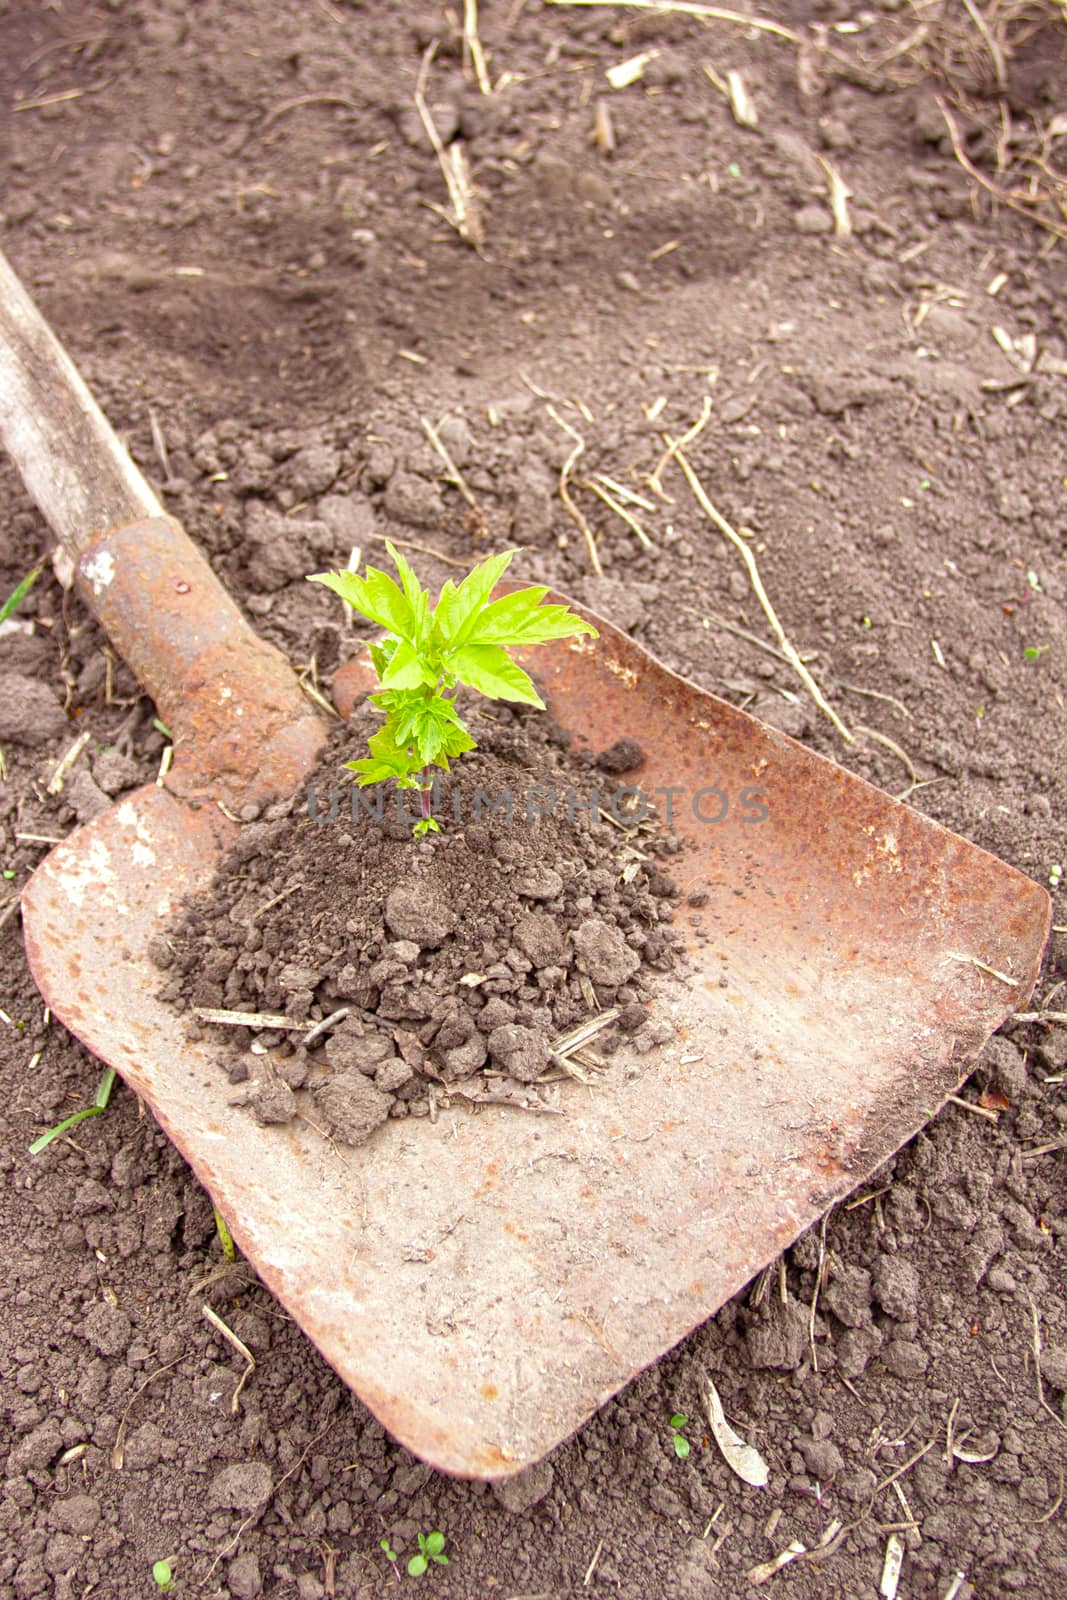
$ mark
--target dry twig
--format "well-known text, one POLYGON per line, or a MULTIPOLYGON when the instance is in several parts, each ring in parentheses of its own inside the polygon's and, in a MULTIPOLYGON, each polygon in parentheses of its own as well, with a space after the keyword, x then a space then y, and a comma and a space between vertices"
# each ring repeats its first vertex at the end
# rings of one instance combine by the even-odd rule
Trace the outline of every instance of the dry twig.
MULTIPOLYGON (((466 571, 469 566, 469 562, 457 559, 437 549, 414 541, 393 537, 390 542, 401 548, 411 549, 421 554, 427 555, 445 565, 466 571)), ((376 534, 368 536, 376 542, 385 543, 388 536, 376 534)))
POLYGON ((891 751, 904 765, 912 782, 913 786, 919 782, 918 775, 912 761, 902 747, 887 735, 864 725, 857 725, 855 731, 872 739, 891 751))
POLYGON ((433 119, 425 94, 429 73, 437 48, 436 40, 428 46, 424 54, 414 95, 414 103, 434 151, 445 182, 451 206, 451 214, 442 213, 462 239, 477 249, 484 242, 484 232, 462 144, 457 140, 445 147, 433 119))
POLYGON ((569 423, 549 404, 546 409, 551 418, 575 441, 575 447, 561 469, 558 488, 561 500, 581 532, 585 541, 594 573, 600 578, 604 575, 591 525, 569 492, 569 484, 574 465, 585 449, 585 441, 569 423))

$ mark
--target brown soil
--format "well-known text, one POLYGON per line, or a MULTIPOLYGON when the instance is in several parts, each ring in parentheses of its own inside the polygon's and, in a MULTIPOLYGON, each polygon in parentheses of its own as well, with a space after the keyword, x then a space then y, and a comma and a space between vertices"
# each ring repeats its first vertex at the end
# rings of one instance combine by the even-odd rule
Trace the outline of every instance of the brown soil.
POLYGON ((381 785, 361 793, 340 761, 363 754, 382 717, 364 700, 304 786, 248 824, 214 882, 152 946, 152 957, 168 977, 161 995, 198 1018, 186 1030, 197 1039, 210 1029, 236 1095, 264 1125, 285 1124, 304 1114, 344 1144, 364 1144, 390 1119, 430 1115, 451 1102, 513 1104, 543 1114, 562 1110, 550 1085, 569 1078, 590 1082, 626 1033, 645 1055, 676 1031, 645 1008, 656 971, 671 971, 678 959, 669 925, 680 892, 656 860, 678 852, 681 841, 656 823, 644 797, 617 776, 643 764, 643 751, 631 737, 598 752, 580 749, 548 716, 527 709, 467 704, 460 709, 477 746, 448 775, 438 770, 430 802, 442 832, 415 845, 410 795, 381 785), (282 1023, 241 1026, 202 1018, 211 1008, 271 1015, 282 1023), (572 1032, 595 1021, 600 1026, 585 1048, 572 1032), (649 815, 632 827, 637 803, 649 815))
MULTIPOLYGON (((928 74, 879 93, 860 74, 821 68, 783 39, 675 15, 483 2, 482 31, 496 93, 479 94, 445 10, 348 4, 23 6, 0 0, 2 243, 141 464, 267 636, 326 675, 350 646, 302 575, 392 533, 467 563, 506 540, 527 546, 520 574, 573 591, 686 674, 894 791, 919 778, 911 802, 1044 882, 1065 853, 1067 618, 1064 249, 1014 214, 992 215, 948 146, 928 74), (787 630, 844 716, 889 738, 843 747, 784 665, 731 630, 766 633, 737 553, 704 522, 676 469, 663 476, 670 502, 635 509, 654 549, 584 489, 606 576, 590 576, 584 541, 555 492, 560 467, 583 437, 578 475, 601 472, 636 489, 711 392, 715 413, 691 453, 711 497, 751 542, 787 630), (444 182, 412 106, 420 59, 440 39, 427 95, 445 137, 461 134, 482 199, 485 244, 475 253, 440 218, 444 182), (741 71, 760 114, 755 131, 734 122, 703 67, 741 71), (833 235, 822 156, 851 188, 852 238, 833 235), (479 509, 444 481, 419 417, 438 425, 479 509), (641 81, 612 91, 604 70, 648 49, 641 81), (613 155, 590 142, 598 102, 611 112, 613 155)), ((261 1286, 227 1280, 209 1292, 258 1365, 231 1415, 236 1359, 189 1295, 220 1256, 209 1199, 128 1093, 31 1161, 30 1140, 95 1094, 100 1066, 41 1012, 10 914, 4 924, 1 1308, 5 1400, 0 1597, 152 1593, 151 1562, 176 1556, 179 1593, 376 1598, 395 1586, 380 1538, 407 1560, 420 1530, 446 1533, 451 1564, 422 1580, 444 1596, 735 1596, 751 1566, 840 1519, 849 1531, 821 1562, 794 1561, 768 1587, 793 1596, 876 1596, 889 1528, 904 1525, 903 1595, 1010 1594, 1046 1600, 1067 1585, 1063 1511, 1067 1322, 1062 1289, 1065 1028, 1014 1024, 987 1050, 970 1088, 825 1226, 826 1277, 813 1316, 819 1233, 639 1379, 538 1470, 497 1490, 440 1478, 391 1443, 261 1286), (771 1466, 767 1489, 743 1487, 706 1438, 700 1394, 711 1372, 730 1417, 771 1466), (688 1414, 691 1456, 677 1460, 666 1419, 688 1414)), ((54 839, 156 770, 164 739, 95 625, 49 574, 0 640, 3 863, 16 892, 54 839), (44 786, 78 728, 93 740, 58 797, 44 786)), ((1011 64, 1005 102, 1018 131, 1064 103, 1064 31, 1047 26, 1011 64)), ((51 546, 11 467, 0 463, 5 593, 51 546)), ((886 4, 859 40, 870 59, 899 42, 914 19, 886 4)), ((998 112, 959 121, 984 176, 993 176, 998 112)), ((1066 974, 1064 890, 1038 998, 1066 974)), ((809 15, 784 3, 775 15, 810 36, 809 15)), ((450 573, 421 555, 427 582, 450 573)))

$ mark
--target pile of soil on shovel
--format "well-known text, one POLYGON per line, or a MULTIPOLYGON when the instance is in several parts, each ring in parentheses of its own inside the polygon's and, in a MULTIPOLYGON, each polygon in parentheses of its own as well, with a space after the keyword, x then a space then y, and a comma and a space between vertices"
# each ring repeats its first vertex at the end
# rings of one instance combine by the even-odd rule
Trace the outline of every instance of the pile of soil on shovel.
POLYGON ((454 1097, 551 1112, 559 1109, 559 1081, 596 1075, 627 1034, 642 1054, 671 1038, 672 1024, 647 1012, 657 976, 677 966, 680 941, 669 927, 679 892, 661 864, 681 843, 656 827, 635 795, 641 747, 628 737, 599 753, 570 749, 569 737, 546 714, 499 706, 466 712, 478 745, 438 786, 435 809, 443 830, 420 841, 411 836, 417 796, 358 790, 343 762, 361 754, 380 717, 366 704, 331 745, 308 784, 246 827, 207 895, 189 906, 153 952, 167 974, 164 997, 193 1013, 190 1028, 217 1027, 235 1096, 264 1124, 284 1124, 300 1113, 345 1144, 363 1144, 389 1118, 435 1115, 438 1103, 454 1097), (210 1008, 284 1017, 293 1026, 218 1025, 199 1015, 210 1008), (574 1050, 573 1030, 600 1021, 591 1041, 574 1050))

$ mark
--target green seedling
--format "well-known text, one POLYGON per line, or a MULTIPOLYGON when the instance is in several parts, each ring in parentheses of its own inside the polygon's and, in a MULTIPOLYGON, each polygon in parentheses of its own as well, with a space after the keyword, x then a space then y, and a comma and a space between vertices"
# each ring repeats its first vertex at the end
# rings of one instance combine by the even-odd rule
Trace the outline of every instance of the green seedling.
POLYGON ((398 1559, 396 1551, 392 1548, 388 1536, 383 1536, 379 1542, 381 1548, 387 1559, 392 1563, 396 1563, 398 1559))
POLYGON ((688 1415, 681 1413, 674 1413, 669 1420, 669 1427, 671 1431, 672 1444, 676 1455, 679 1459, 684 1460, 690 1455, 691 1444, 682 1431, 688 1424, 688 1415))
POLYGON ((1054 893, 1059 889, 1064 875, 1064 866, 1059 862, 1054 862, 1050 865, 1048 878, 1050 888, 1054 893))
POLYGON ((1031 647, 1025 647, 1022 652, 1024 660, 1031 661, 1036 661, 1051 647, 1047 644, 1031 647))
POLYGON ((153 1578, 161 1593, 168 1593, 174 1588, 175 1582, 172 1561, 166 1559, 155 1562, 152 1569, 153 1578))
POLYGON ((235 1262, 237 1258, 237 1249, 227 1224, 217 1207, 213 1207, 216 1230, 225 1258, 228 1262, 235 1262))
POLYGON ((446 1540, 444 1535, 439 1531, 434 1531, 426 1535, 418 1533, 419 1552, 411 1557, 407 1564, 407 1573, 413 1577, 420 1577, 426 1573, 431 1563, 442 1566, 449 1565, 449 1558, 443 1553, 446 1540))
POLYGON ((561 605, 543 605, 548 586, 527 587, 493 601, 490 594, 516 553, 515 549, 491 557, 474 568, 458 586, 448 579, 434 608, 406 559, 386 540, 402 584, 370 566, 363 577, 351 572, 318 573, 308 580, 325 584, 361 615, 386 630, 385 638, 368 646, 381 689, 370 702, 386 715, 383 727, 369 739, 370 756, 348 763, 360 787, 385 783, 420 793, 420 816, 412 828, 416 837, 441 830, 432 813, 433 768, 448 770, 450 761, 477 747, 453 703, 461 683, 488 698, 545 707, 529 676, 512 660, 508 650, 581 634, 598 635, 590 624, 561 605))
POLYGON ((4 622, 16 611, 33 587, 43 568, 43 561, 33 569, 25 576, 7 599, 0 607, 0 623, 4 622))
POLYGON ((29 1154, 35 1155, 41 1152, 57 1138, 85 1119, 102 1113, 107 1107, 116 1076, 115 1068, 107 1067, 104 1072, 93 1104, 77 1111, 34 1141, 29 1148, 29 1154))

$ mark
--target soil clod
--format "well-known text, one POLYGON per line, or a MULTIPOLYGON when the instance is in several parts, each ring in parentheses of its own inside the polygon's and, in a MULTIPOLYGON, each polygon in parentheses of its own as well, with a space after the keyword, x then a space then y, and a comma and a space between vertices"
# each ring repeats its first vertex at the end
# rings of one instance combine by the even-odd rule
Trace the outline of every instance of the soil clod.
MULTIPOLYGON (((167 998, 211 1025, 211 1007, 224 1000, 234 1018, 275 1014, 290 1025, 258 1036, 269 1057, 246 1056, 246 1030, 219 1027, 219 1043, 235 1052, 227 1067, 232 1081, 247 1081, 236 1097, 262 1124, 284 1124, 303 1112, 302 1089, 309 1091, 308 1120, 344 1144, 364 1144, 388 1119, 436 1114, 441 1094, 538 1110, 558 1109, 528 1088, 552 1072, 582 1078, 617 1046, 618 1034, 607 1025, 591 1027, 576 1063, 557 1042, 626 1005, 622 1031, 635 1034, 639 1055, 673 1038, 673 1024, 650 1016, 654 976, 678 960, 669 920, 678 894, 660 859, 679 847, 651 818, 643 824, 637 872, 621 832, 598 818, 589 766, 544 714, 495 706, 471 716, 478 745, 436 795, 443 831, 419 843, 395 810, 350 788, 341 760, 353 746, 353 732, 339 733, 306 791, 243 829, 213 888, 169 932, 159 953, 167 998), (539 801, 553 792, 566 800, 547 809, 539 801), (349 1014, 328 1026, 338 1001, 349 1014), (537 789, 539 805, 527 808, 524 796, 537 789)), ((641 748, 625 737, 616 747, 629 764, 641 748)), ((353 720, 360 731, 374 726, 360 707, 353 720)))

